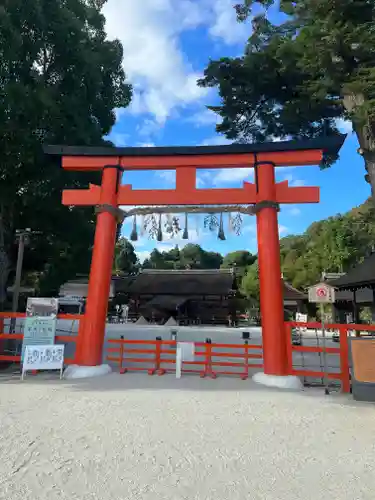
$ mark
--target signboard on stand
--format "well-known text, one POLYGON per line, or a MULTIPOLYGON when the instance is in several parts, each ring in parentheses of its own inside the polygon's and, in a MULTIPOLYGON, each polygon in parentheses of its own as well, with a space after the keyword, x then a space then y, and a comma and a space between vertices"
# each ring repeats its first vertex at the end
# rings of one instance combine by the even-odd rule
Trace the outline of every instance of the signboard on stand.
POLYGON ((320 311, 322 327, 323 347, 324 378, 325 392, 327 394, 329 394, 328 374, 327 359, 326 343, 325 322, 325 317, 324 304, 333 304, 335 301, 335 289, 331 286, 326 283, 320 283, 308 288, 308 298, 310 303, 320 304, 320 311))
POLYGON ((29 298, 27 302, 26 316, 24 328, 24 337, 22 347, 22 362, 24 359, 25 350, 26 346, 49 345, 53 345, 55 341, 56 325, 56 321, 58 309, 58 299, 54 298, 29 298))
MULTIPOLYGON (((307 323, 308 321, 308 315, 306 314, 301 313, 297 312, 296 315, 296 322, 303 323, 307 323)), ((307 332, 307 327, 303 326, 305 327, 298 327, 299 332, 302 334, 307 332)))
POLYGON ((335 303, 335 289, 331 286, 326 283, 319 283, 319 284, 309 287, 308 292, 308 299, 310 303, 315 303, 324 304, 335 303))
POLYGON ((62 378, 62 374, 64 361, 64 345, 26 345, 24 355, 22 366, 22 372, 21 379, 23 380, 27 371, 42 370, 60 370, 60 379, 62 378))

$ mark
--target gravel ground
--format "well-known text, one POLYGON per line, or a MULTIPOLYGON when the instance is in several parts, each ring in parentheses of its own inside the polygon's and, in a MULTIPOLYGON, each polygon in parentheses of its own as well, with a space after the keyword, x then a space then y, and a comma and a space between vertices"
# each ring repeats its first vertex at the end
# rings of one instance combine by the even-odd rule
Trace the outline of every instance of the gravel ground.
POLYGON ((375 488, 375 406, 353 402, 351 397, 336 394, 326 397, 321 390, 309 389, 302 393, 281 392, 257 386, 250 381, 222 378, 215 380, 187 377, 177 380, 172 376, 152 377, 141 374, 122 375, 114 374, 98 379, 74 381, 59 381, 49 374, 41 374, 22 383, 14 377, 0 375, 0 408, 1 436, 0 499, 17 499, 141 500, 207 500, 274 500, 346 500, 373 499, 375 488))

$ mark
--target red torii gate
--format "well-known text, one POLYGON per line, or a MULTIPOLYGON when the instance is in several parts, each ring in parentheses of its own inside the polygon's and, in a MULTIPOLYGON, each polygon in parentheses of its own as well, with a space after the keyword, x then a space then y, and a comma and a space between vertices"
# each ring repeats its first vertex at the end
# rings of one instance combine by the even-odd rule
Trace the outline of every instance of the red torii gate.
POLYGON ((97 206, 97 220, 89 283, 85 317, 79 332, 77 351, 77 360, 80 366, 96 366, 102 364, 102 354, 117 225, 119 221, 120 205, 152 206, 157 205, 254 205, 257 222, 258 252, 264 364, 264 373, 268 375, 284 376, 288 375, 282 287, 280 261, 280 251, 277 212, 281 203, 319 203, 319 187, 290 187, 287 181, 275 183, 275 167, 318 165, 326 155, 337 155, 346 136, 341 135, 310 140, 240 145, 191 147, 118 148, 110 147, 45 146, 45 153, 61 156, 61 165, 65 170, 102 172, 101 186, 91 185, 85 190, 64 190, 63 205, 97 206), (206 168, 234 168, 255 167, 255 183, 244 182, 243 188, 209 189, 196 189, 196 170, 206 168), (176 188, 164 190, 133 190, 131 185, 120 185, 121 173, 127 170, 167 170, 176 170, 176 188))

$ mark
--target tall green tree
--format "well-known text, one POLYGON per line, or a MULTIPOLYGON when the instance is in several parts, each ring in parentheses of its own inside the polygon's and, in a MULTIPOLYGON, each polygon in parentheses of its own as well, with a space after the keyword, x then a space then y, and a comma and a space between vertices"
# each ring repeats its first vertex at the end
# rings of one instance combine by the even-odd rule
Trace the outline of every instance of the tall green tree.
POLYGON ((126 83, 122 63, 122 47, 118 40, 110 41, 106 38, 104 17, 101 11, 104 0, 68 0, 62 1, 36 0, 29 2, 18 0, 2 0, 0 7, 0 249, 0 302, 4 297, 4 287, 15 260, 14 237, 16 229, 29 227, 42 232, 28 251, 30 265, 40 272, 41 288, 56 291, 60 283, 80 272, 87 271, 93 237, 94 214, 92 209, 61 207, 61 191, 67 187, 85 187, 89 181, 97 181, 97 176, 64 171, 42 152, 42 144, 95 145, 105 144, 103 137, 109 133, 115 121, 114 109, 128 106, 131 96, 131 87, 126 83), (31 256, 31 249, 34 253, 34 262, 31 256))
POLYGON ((248 298, 249 298, 258 303, 260 298, 259 285, 259 274, 258 263, 256 260, 254 263, 247 267, 246 272, 242 279, 240 288, 242 293, 248 298))
POLYGON ((118 274, 133 274, 138 271, 140 266, 139 261, 134 248, 130 241, 125 238, 121 237, 116 244, 115 250, 114 267, 114 271, 118 274))
POLYGON ((281 239, 280 243, 281 249, 281 266, 285 279, 295 287, 300 289, 316 283, 321 279, 322 272, 346 272, 353 266, 360 262, 375 249, 375 206, 368 201, 360 206, 348 212, 312 224, 302 235, 290 236, 281 239))
POLYGON ((219 269, 223 259, 220 253, 206 251, 196 244, 189 244, 180 250, 177 246, 168 251, 161 252, 157 249, 155 249, 151 252, 150 257, 143 262, 142 267, 145 269, 188 269, 219 269))
POLYGON ((239 250, 232 252, 228 253, 224 258, 221 267, 224 268, 235 268, 240 276, 244 275, 248 266, 252 265, 256 260, 256 256, 251 254, 249 251, 243 250, 239 250))
MULTIPOLYGON (((366 179, 371 185, 373 197, 375 194, 375 2, 371 0, 245 0, 236 7, 240 23, 252 17, 252 30, 243 56, 210 61, 200 85, 207 87, 218 87, 221 99, 221 106, 209 107, 223 118, 216 130, 237 141, 263 141, 276 137, 308 138, 337 133, 336 119, 340 118, 351 120, 360 145, 359 153, 363 156, 367 172, 366 179)), ((327 165, 331 163, 332 159, 327 159, 327 165)))

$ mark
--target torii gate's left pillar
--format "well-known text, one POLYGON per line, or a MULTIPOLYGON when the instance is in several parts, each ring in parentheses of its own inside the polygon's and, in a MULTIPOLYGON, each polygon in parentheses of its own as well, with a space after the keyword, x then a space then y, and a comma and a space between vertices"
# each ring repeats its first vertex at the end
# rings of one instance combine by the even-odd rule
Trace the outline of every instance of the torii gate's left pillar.
POLYGON ((111 281, 115 243, 118 220, 117 211, 117 198, 121 168, 117 166, 107 166, 103 169, 98 212, 88 288, 87 305, 84 318, 79 331, 76 360, 79 366, 102 368, 101 372, 110 370, 107 365, 102 365, 103 347, 105 334, 106 320, 111 281))

